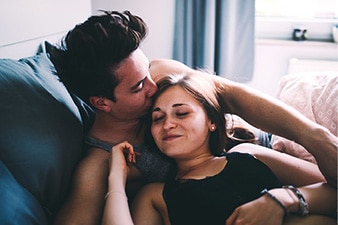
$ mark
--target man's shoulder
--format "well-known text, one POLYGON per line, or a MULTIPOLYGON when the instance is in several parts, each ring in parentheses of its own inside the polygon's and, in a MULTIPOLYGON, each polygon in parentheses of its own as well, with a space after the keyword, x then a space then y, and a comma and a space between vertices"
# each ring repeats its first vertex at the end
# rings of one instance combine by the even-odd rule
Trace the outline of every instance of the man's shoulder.
POLYGON ((156 82, 167 75, 172 74, 177 74, 192 71, 192 69, 186 65, 178 61, 170 59, 155 59, 150 62, 150 64, 149 71, 152 78, 155 82, 156 82))

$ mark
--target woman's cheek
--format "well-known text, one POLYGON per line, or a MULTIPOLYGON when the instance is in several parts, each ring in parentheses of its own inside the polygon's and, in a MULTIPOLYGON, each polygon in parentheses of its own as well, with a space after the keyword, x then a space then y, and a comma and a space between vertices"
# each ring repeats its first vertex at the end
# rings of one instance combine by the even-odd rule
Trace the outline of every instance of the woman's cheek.
POLYGON ((151 129, 151 133, 153 136, 157 134, 156 133, 158 129, 158 125, 153 123, 152 122, 151 129))
POLYGON ((151 128, 151 133, 156 144, 158 144, 159 135, 159 131, 158 126, 154 125, 152 125, 151 128))

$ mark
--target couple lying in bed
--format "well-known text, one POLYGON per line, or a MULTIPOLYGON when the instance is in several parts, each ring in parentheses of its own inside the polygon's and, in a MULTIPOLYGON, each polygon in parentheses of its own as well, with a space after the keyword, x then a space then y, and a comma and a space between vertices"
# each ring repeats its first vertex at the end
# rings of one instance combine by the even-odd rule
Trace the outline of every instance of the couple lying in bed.
MULTIPOLYGON (((336 185, 335 165, 336 147, 337 139, 325 129, 306 119, 293 109, 242 85, 212 75, 208 75, 191 69, 177 62, 169 60, 161 60, 150 63, 138 47, 145 35, 146 27, 141 19, 127 12, 125 14, 115 13, 107 13, 102 16, 94 16, 83 24, 76 27, 67 36, 64 43, 64 49, 54 49, 51 56, 61 79, 69 89, 93 106, 96 111, 95 121, 88 135, 91 139, 114 147, 111 154, 96 146, 89 149, 88 154, 79 165, 74 177, 74 186, 70 196, 56 218, 56 224, 65 224, 73 222, 93 224, 101 222, 103 210, 103 222, 120 224, 129 222, 139 224, 178 223, 195 220, 204 221, 203 215, 207 212, 213 215, 217 214, 214 219, 229 224, 251 222, 255 224, 281 224, 285 215, 295 213, 304 215, 308 213, 330 215, 335 212, 335 198, 336 190, 325 183, 326 179, 332 186, 336 185), (320 172, 317 166, 299 159, 272 151, 262 150, 258 145, 244 144, 233 148, 231 153, 222 151, 226 142, 224 113, 237 114, 263 130, 293 139, 305 146, 316 158, 325 177, 320 172), (132 209, 133 222, 125 192, 132 193, 143 185, 143 177, 149 182, 167 181, 146 186, 135 199, 132 209), (151 124, 139 125, 143 118, 151 108, 151 124), (150 128, 154 140, 144 143, 144 136, 150 137, 146 127, 150 128), (219 205, 214 207, 207 205, 208 200, 219 205), (159 83, 159 93, 155 82, 159 83), (151 102, 156 92, 155 101, 151 102), (198 214, 195 210, 202 210, 198 214), (281 185, 294 185, 285 187, 281 185)), ((236 139, 230 135, 230 140, 236 139)))

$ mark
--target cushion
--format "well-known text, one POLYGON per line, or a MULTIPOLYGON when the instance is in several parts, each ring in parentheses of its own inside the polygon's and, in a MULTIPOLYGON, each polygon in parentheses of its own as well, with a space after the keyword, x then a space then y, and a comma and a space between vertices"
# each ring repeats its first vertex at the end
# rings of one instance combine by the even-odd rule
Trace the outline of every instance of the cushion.
POLYGON ((8 59, 0 59, 0 159, 20 185, 31 193, 51 215, 56 212, 65 198, 69 189, 73 169, 81 158, 83 154, 83 142, 84 122, 88 122, 89 113, 90 109, 80 100, 71 95, 60 81, 51 62, 45 53, 43 52, 31 57, 18 60, 8 59))
POLYGON ((12 175, 0 159, 0 197, 1 201, 0 206, 0 218, 1 224, 22 225, 28 225, 32 224, 47 225, 48 221, 45 213, 41 205, 33 195, 19 184, 12 175))
MULTIPOLYGON (((301 74, 294 74, 288 75, 282 78, 279 84, 279 89, 277 93, 277 98, 291 106, 313 121, 325 127, 337 136, 338 115, 338 103, 337 99, 338 93, 338 73, 303 73, 301 74)), ((304 148, 300 145, 294 142, 272 134, 272 148, 279 151, 287 153, 311 162, 316 162, 313 156, 304 148)))

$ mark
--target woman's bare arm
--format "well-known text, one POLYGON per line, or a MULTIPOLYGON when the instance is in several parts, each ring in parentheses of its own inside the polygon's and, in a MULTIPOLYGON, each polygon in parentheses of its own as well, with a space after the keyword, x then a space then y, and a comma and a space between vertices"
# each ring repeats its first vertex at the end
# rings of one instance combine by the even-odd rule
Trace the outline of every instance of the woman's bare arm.
POLYGON ((106 201, 103 213, 102 225, 118 225, 122 224, 127 225, 134 225, 131 216, 127 196, 125 190, 127 178, 129 170, 129 165, 135 162, 135 154, 132 145, 127 142, 122 142, 112 148, 110 161, 110 165, 108 181, 108 190, 105 199, 106 201))
POLYGON ((164 202, 161 194, 163 188, 163 184, 151 184, 142 189, 134 201, 133 214, 131 214, 127 197, 125 190, 127 178, 132 164, 136 163, 136 154, 133 149, 133 146, 127 142, 125 142, 115 145, 112 149, 108 181, 108 191, 106 195, 106 202, 104 210, 102 225, 122 225, 120 224, 128 225, 158 225, 162 224, 162 214, 159 213, 158 209, 163 208, 164 202), (156 207, 159 205, 158 202, 162 203, 162 207, 156 207))

